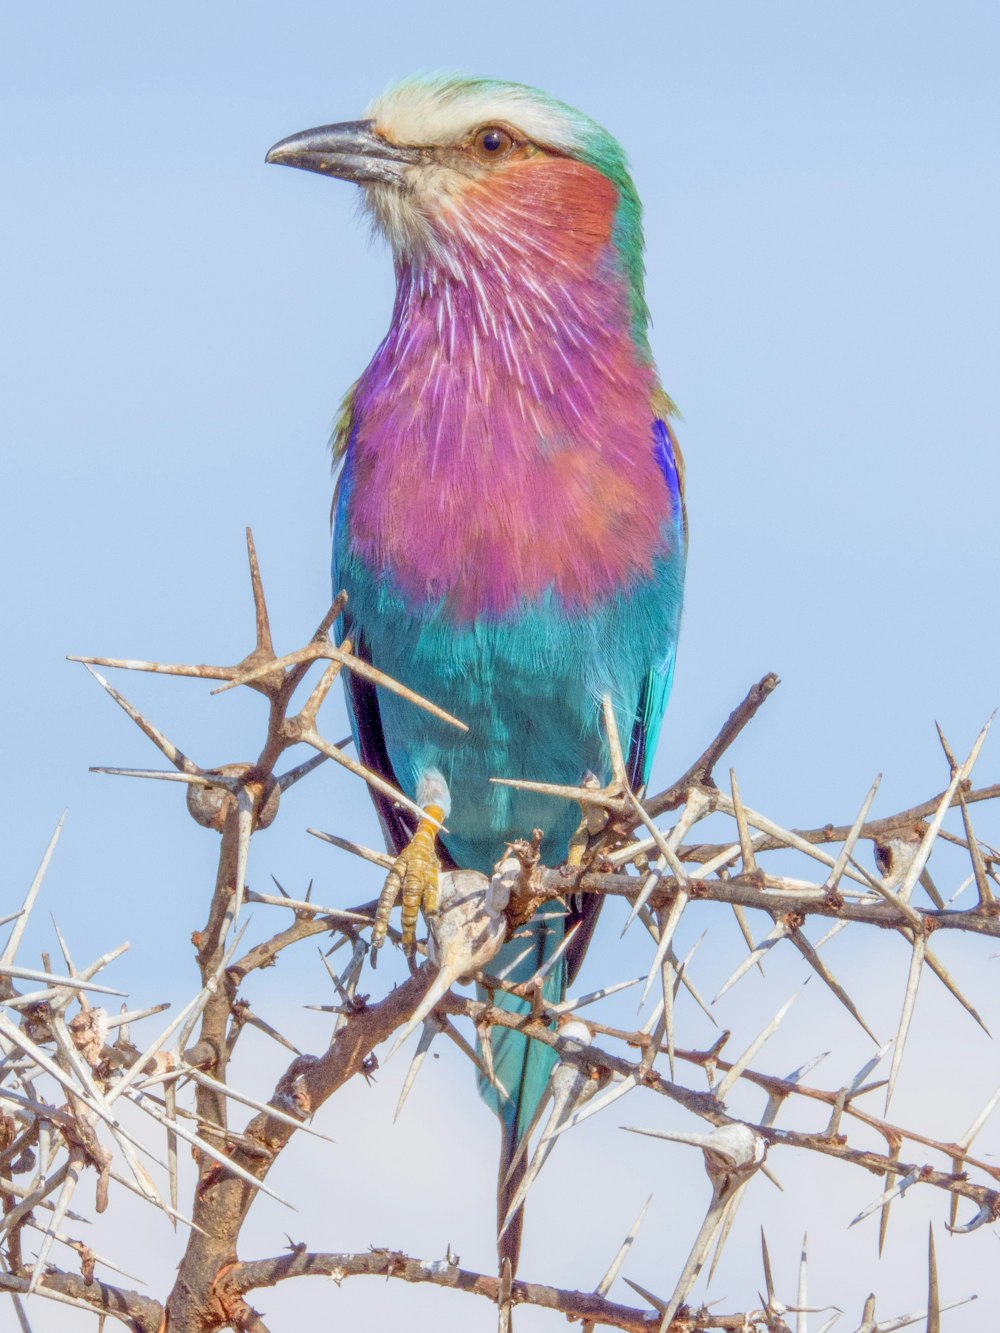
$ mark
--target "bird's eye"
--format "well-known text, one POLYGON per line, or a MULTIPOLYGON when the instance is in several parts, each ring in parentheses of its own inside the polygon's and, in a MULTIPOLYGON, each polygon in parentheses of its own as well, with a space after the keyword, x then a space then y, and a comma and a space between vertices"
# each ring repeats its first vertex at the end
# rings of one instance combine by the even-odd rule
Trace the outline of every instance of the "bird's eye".
POLYGON ((496 127, 485 127, 478 132, 473 142, 473 148, 477 156, 484 160, 497 160, 506 157, 515 146, 514 139, 506 130, 496 127))

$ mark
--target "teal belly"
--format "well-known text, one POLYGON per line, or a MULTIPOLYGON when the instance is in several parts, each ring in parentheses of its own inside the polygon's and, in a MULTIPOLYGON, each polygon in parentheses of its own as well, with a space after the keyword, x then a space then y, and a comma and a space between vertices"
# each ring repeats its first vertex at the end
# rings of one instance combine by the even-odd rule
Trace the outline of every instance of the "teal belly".
POLYGON ((651 755, 667 691, 679 619, 683 565, 668 557, 655 567, 651 578, 582 612, 569 611, 550 598, 497 621, 454 625, 442 603, 412 609, 351 556, 338 561, 337 582, 348 590, 351 623, 362 633, 373 664, 469 724, 468 734, 458 731, 390 692, 377 690, 388 757, 402 791, 413 799, 422 771, 437 768, 448 783, 452 805, 443 842, 456 864, 489 873, 509 841, 543 830, 543 856, 550 865, 562 860, 581 813, 574 802, 499 786, 489 779, 499 777, 576 785, 590 771, 603 783, 610 779, 610 757, 601 722, 601 697, 610 694, 623 744, 627 749, 637 717, 652 702, 653 715, 645 718, 651 755), (650 677, 663 685, 649 694, 650 677))

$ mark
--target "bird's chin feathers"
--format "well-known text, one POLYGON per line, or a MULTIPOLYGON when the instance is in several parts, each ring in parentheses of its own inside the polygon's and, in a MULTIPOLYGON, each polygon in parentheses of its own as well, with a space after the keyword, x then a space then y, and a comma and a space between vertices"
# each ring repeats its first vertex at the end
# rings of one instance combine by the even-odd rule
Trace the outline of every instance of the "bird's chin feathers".
POLYGON ((365 188, 364 206, 371 218, 375 231, 388 241, 397 260, 417 262, 430 258, 442 262, 444 258, 440 227, 441 216, 468 183, 468 177, 448 165, 434 162, 408 168, 405 185, 401 187, 383 183, 372 183, 365 188))

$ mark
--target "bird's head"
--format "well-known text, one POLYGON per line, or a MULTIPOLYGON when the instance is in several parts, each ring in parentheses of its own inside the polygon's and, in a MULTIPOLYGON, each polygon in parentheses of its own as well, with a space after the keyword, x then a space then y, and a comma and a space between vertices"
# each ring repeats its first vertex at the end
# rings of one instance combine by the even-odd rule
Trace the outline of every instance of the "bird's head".
POLYGON ((517 83, 454 77, 420 77, 395 85, 374 101, 362 120, 318 127, 283 139, 268 151, 266 160, 360 183, 378 230, 387 237, 399 262, 408 266, 439 265, 459 277, 479 259, 484 268, 584 268, 611 253, 629 285, 634 314, 643 326, 641 210, 623 151, 617 141, 590 118, 537 90, 517 83))

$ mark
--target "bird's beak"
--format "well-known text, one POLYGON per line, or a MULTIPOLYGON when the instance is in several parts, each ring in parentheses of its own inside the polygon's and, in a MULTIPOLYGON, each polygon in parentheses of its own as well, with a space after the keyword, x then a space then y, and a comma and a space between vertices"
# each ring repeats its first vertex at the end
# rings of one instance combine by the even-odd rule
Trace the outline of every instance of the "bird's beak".
POLYGON ((392 144, 378 135, 371 120, 321 126, 292 135, 275 144, 267 153, 265 162, 296 167, 360 183, 385 182, 398 185, 402 183, 406 167, 425 160, 421 150, 392 144))

